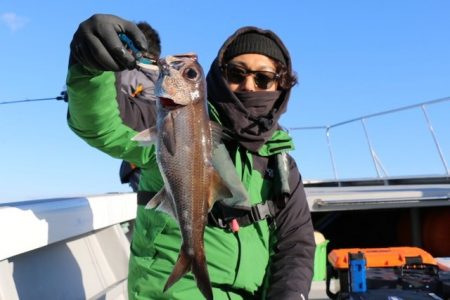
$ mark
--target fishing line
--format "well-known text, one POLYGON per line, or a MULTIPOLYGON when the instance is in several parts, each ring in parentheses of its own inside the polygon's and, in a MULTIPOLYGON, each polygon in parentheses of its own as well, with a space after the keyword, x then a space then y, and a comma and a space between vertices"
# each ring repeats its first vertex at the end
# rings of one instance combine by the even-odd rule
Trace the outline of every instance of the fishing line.
POLYGON ((67 91, 62 91, 59 96, 55 97, 46 98, 30 99, 15 100, 11 101, 6 101, 0 102, 0 105, 11 104, 15 104, 27 102, 36 102, 40 101, 57 100, 63 100, 64 102, 68 102, 67 91))

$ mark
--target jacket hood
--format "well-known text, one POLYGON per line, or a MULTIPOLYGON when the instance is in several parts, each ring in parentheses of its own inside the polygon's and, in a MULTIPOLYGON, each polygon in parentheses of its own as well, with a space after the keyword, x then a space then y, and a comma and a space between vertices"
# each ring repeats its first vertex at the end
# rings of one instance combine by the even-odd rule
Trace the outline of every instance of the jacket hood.
POLYGON ((258 152, 261 148, 272 136, 277 129, 282 129, 278 122, 282 114, 286 111, 290 94, 290 89, 279 91, 279 97, 273 102, 271 112, 265 116, 259 116, 256 118, 252 116, 233 91, 231 91, 225 78, 222 72, 222 68, 226 61, 224 61, 224 55, 229 46, 241 35, 249 33, 257 33, 269 38, 275 42, 283 53, 285 60, 288 73, 292 73, 291 59, 287 49, 279 37, 271 31, 251 26, 247 26, 239 29, 224 42, 210 68, 207 77, 208 100, 214 106, 218 113, 221 123, 235 134, 240 144, 252 152, 258 152))
POLYGON ((288 51, 286 47, 279 37, 275 33, 270 30, 260 28, 252 26, 247 26, 239 29, 226 40, 221 47, 218 53, 217 58, 219 67, 222 67, 224 63, 223 58, 225 53, 228 48, 236 39, 238 37, 244 34, 251 33, 257 33, 265 36, 274 41, 278 46, 282 52, 284 56, 287 68, 289 72, 293 72, 292 71, 291 59, 288 51))

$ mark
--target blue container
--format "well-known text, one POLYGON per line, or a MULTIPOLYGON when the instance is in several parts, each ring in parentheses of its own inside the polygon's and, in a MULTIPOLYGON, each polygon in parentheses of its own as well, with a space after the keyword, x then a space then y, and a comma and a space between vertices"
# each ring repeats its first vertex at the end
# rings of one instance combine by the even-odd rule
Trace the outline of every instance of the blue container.
POLYGON ((359 252, 357 253, 349 253, 349 291, 358 293, 362 293, 367 291, 366 278, 366 260, 363 252, 359 252))

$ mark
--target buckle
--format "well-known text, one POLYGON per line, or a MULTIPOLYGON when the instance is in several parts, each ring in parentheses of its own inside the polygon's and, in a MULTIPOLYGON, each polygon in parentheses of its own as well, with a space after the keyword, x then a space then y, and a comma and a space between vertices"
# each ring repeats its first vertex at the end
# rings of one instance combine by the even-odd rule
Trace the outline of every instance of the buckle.
POLYGON ((271 217, 272 217, 272 214, 270 209, 269 204, 270 201, 266 201, 264 204, 260 203, 252 206, 251 209, 250 214, 252 223, 255 222, 271 217))
POLYGON ((212 210, 208 214, 208 223, 209 225, 218 227, 223 229, 228 228, 228 225, 225 223, 224 222, 222 218, 215 216, 215 215, 212 210))
POLYGON ((218 227, 223 229, 227 229, 233 232, 238 232, 241 226, 247 226, 265 219, 272 219, 268 222, 272 225, 274 218, 274 209, 272 201, 266 201, 265 203, 261 203, 251 206, 250 210, 243 212, 241 210, 240 214, 233 213, 229 210, 227 211, 223 209, 213 209, 209 212, 208 217, 208 223, 209 225, 218 227))

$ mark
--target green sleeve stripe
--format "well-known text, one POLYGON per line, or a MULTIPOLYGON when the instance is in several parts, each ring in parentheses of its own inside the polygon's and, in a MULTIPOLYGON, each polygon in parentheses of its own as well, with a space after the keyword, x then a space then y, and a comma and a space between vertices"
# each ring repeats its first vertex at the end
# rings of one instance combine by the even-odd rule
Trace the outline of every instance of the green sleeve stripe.
POLYGON ((73 131, 90 145, 114 157, 126 160, 142 167, 150 161, 154 155, 154 147, 148 148, 142 147, 130 139, 137 133, 134 130, 123 124, 118 107, 115 83, 115 76, 113 72, 100 72, 92 73, 80 65, 76 64, 69 69, 67 80, 69 103, 69 107, 68 124, 73 131))

